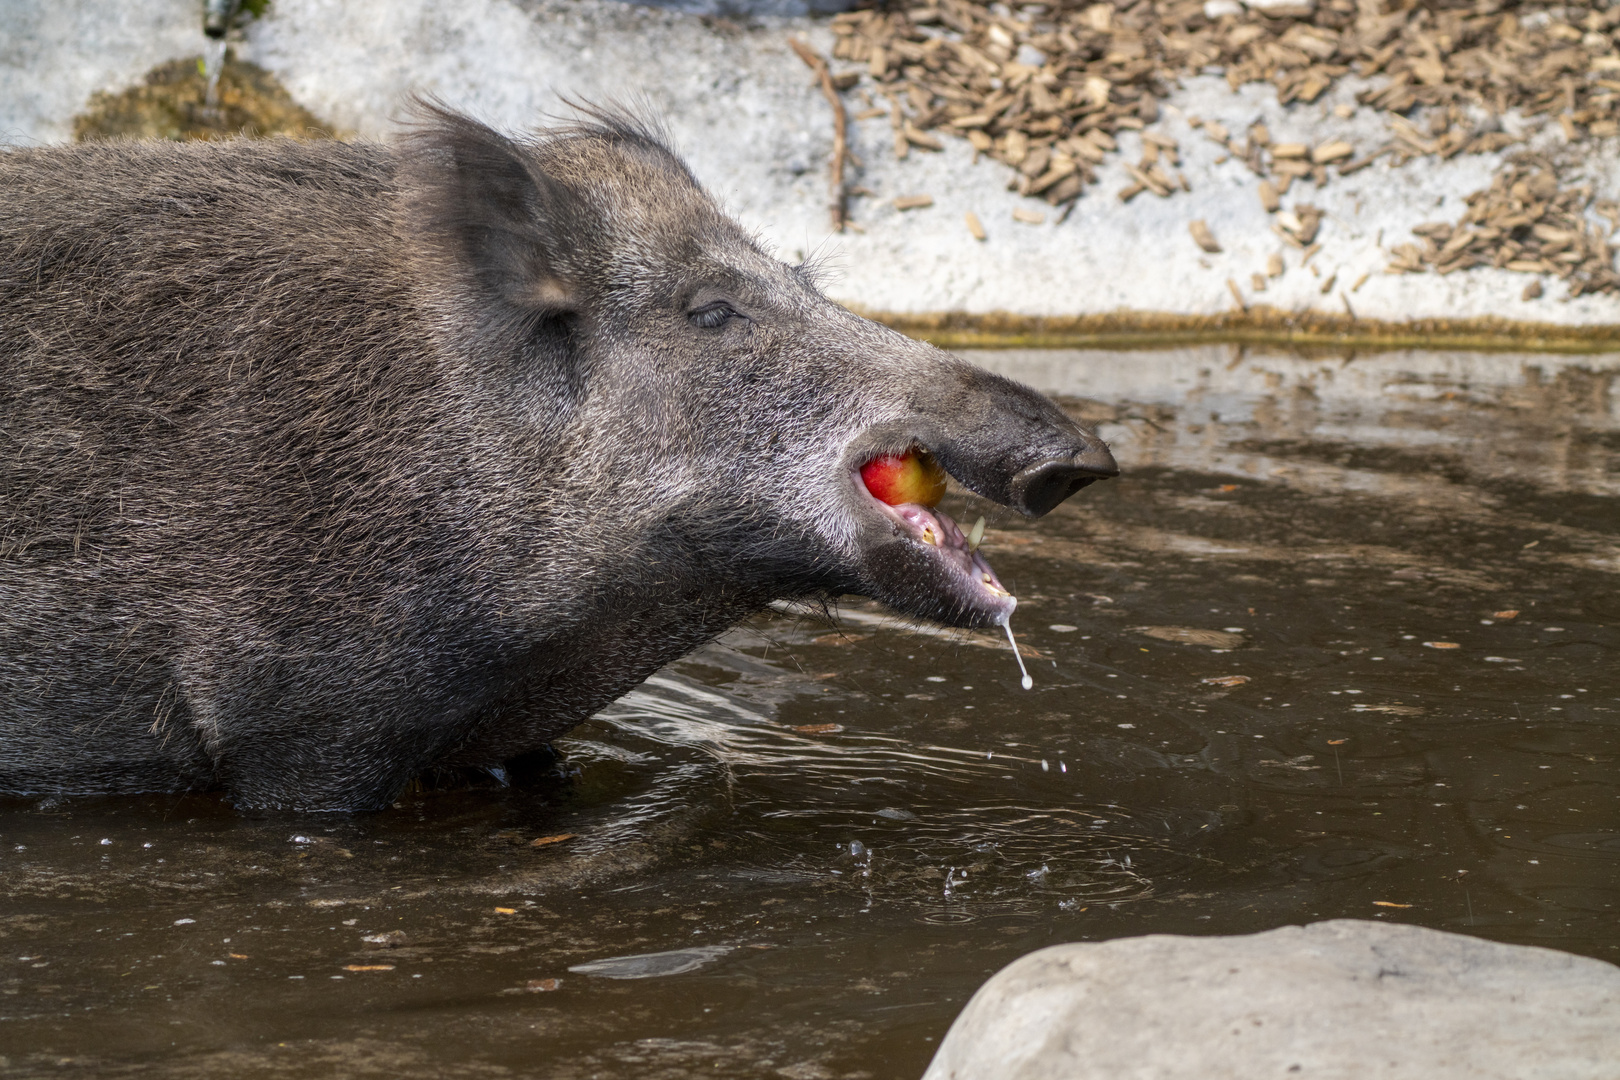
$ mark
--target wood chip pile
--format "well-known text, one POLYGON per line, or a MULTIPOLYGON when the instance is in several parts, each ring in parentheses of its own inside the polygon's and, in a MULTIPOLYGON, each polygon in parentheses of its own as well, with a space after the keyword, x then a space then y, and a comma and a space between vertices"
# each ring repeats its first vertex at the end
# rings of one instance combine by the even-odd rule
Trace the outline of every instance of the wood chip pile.
MULTIPOLYGON (((1526 155, 1498 173, 1489 189, 1469 195, 1469 210, 1458 223, 1428 223, 1412 230, 1423 242, 1397 245, 1388 273, 1409 273, 1432 269, 1441 274, 1474 267, 1490 266, 1537 274, 1553 274, 1567 282, 1572 296, 1594 293, 1620 293, 1620 276, 1613 267, 1615 250, 1608 237, 1586 220, 1585 211, 1589 205, 1611 223, 1610 234, 1620 227, 1620 206, 1610 199, 1594 203, 1591 186, 1561 188, 1550 162, 1526 155)), ((1527 294, 1526 299, 1539 295, 1539 282, 1527 294)))
MULTIPOLYGON (((1620 7, 1521 5, 1509 8, 1494 0, 1445 9, 1429 4, 1385 12, 1383 0, 1331 0, 1318 6, 1278 4, 1259 9, 1241 7, 1235 0, 1032 5, 1011 16, 970 0, 941 0, 934 6, 856 11, 833 18, 836 59, 859 62, 892 106, 896 154, 939 147, 936 131, 968 138, 977 149, 1026 173, 1030 193, 1079 192, 1064 176, 1089 176, 1121 128, 1139 129, 1158 118, 1157 102, 1185 75, 1218 66, 1232 86, 1270 80, 1283 103, 1314 101, 1345 73, 1389 76, 1388 85, 1361 93, 1360 101, 1394 114, 1389 151, 1403 157, 1501 149, 1512 140, 1499 130, 1502 113, 1553 114, 1571 139, 1620 135, 1620 55, 1615 39, 1620 7), (1417 106, 1441 107, 1421 130, 1401 115, 1417 106), (1039 173, 1025 165, 1033 159, 1047 164, 1039 173)), ((1355 163, 1352 153, 1337 147, 1325 160, 1309 148, 1310 164, 1355 163)), ((1169 189, 1170 174, 1161 168, 1156 184, 1169 189)), ((1247 144, 1234 147, 1243 157, 1257 156, 1247 144)))
MULTIPOLYGON (((1176 142, 1152 130, 1162 100, 1186 74, 1221 73, 1233 87, 1264 80, 1275 85, 1280 102, 1314 102, 1346 74, 1383 77, 1357 99, 1388 114, 1389 137, 1379 146, 1357 147, 1337 139, 1315 145, 1275 143, 1262 124, 1238 134, 1190 116, 1188 121, 1261 177, 1259 197, 1273 213, 1295 179, 1320 185, 1387 155, 1397 163, 1425 156, 1499 151, 1514 143, 1500 122, 1508 111, 1557 123, 1570 142, 1620 135, 1620 5, 1505 3, 1500 0, 1312 0, 1245 6, 1237 0, 1059 0, 1016 7, 974 0, 930 0, 919 6, 891 3, 834 17, 834 58, 859 67, 840 73, 843 88, 864 81, 869 107, 856 118, 889 117, 896 155, 942 148, 941 136, 958 137, 1014 170, 1009 187, 1067 209, 1096 178, 1096 165, 1118 150, 1117 134, 1130 128, 1142 132, 1143 158, 1125 167, 1131 182, 1116 194, 1127 200, 1145 192, 1166 198, 1189 188, 1176 142)), ((1423 248, 1402 270, 1548 262, 1575 285, 1610 280, 1573 261, 1574 246, 1556 252, 1560 259, 1501 257, 1497 248, 1476 263, 1478 238, 1433 262, 1423 248)), ((1475 206, 1498 205, 1495 187, 1474 197, 1475 206)), ((1499 228, 1471 219, 1471 230, 1499 228)))

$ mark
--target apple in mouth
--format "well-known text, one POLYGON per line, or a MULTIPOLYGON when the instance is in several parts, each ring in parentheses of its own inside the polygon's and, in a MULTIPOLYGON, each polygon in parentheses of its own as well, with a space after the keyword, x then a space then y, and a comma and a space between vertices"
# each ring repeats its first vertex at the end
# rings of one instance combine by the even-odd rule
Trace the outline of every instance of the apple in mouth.
POLYGON ((914 448, 901 455, 879 455, 860 467, 860 475, 867 489, 876 499, 890 506, 912 503, 931 509, 939 504, 946 491, 947 480, 945 471, 931 455, 919 448, 914 448))

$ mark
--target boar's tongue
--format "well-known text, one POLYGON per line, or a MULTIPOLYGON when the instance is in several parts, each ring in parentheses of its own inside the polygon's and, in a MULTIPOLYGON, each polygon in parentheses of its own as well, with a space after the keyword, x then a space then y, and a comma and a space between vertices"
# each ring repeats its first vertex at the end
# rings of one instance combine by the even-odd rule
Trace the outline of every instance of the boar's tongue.
POLYGON ((953 519, 942 511, 930 509, 915 503, 904 503, 890 507, 894 514, 915 532, 917 538, 937 549, 939 557, 949 566, 976 582, 996 596, 1010 598, 1010 592, 1006 590, 982 555, 970 547, 967 537, 953 519))

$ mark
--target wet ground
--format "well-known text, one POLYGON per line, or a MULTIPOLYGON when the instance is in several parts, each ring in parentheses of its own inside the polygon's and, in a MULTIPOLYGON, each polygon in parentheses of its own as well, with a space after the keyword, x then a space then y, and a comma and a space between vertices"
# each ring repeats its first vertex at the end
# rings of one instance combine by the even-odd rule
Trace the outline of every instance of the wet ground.
MULTIPOLYGON (((847 607, 838 628, 785 612, 767 616, 665 672, 560 745, 555 772, 528 789, 414 793, 391 812, 359 818, 241 816, 208 796, 0 805, 0 1067, 8 1076, 321 1077, 916 1077, 975 986, 1014 957, 1050 943, 1151 933, 1233 934, 1340 916, 1401 921, 1620 960, 1620 357, 1426 354, 1302 358, 1218 348, 1174 352, 985 354, 981 360, 1053 392, 1103 428, 1127 471, 1033 525, 993 515, 986 551, 1022 602, 1014 621, 1036 682, 1026 693, 1005 640, 904 626, 865 604, 847 607)), ((969 521, 989 509, 958 498, 952 508, 969 521)))

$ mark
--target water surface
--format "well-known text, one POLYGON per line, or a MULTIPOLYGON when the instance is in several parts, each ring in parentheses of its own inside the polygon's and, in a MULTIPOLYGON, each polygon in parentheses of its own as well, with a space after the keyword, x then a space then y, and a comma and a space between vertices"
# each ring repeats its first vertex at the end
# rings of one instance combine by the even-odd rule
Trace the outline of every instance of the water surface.
POLYGON ((211 796, 0 803, 0 1065, 10 1076, 319 1077, 917 1077, 964 999, 998 966, 1047 944, 1149 933, 1234 934, 1331 917, 1384 918, 1620 961, 1620 632, 1620 358, 1439 353, 1306 358, 1218 348, 1152 353, 990 353, 977 359, 1056 394, 1105 433, 1126 471, 1031 525, 964 497, 947 504, 958 520, 991 517, 986 553, 1022 601, 1013 622, 1036 684, 1025 692, 1004 638, 910 626, 865 603, 846 607, 838 624, 773 611, 666 671, 560 743, 554 770, 523 788, 413 793, 391 812, 361 817, 239 815, 211 796))

